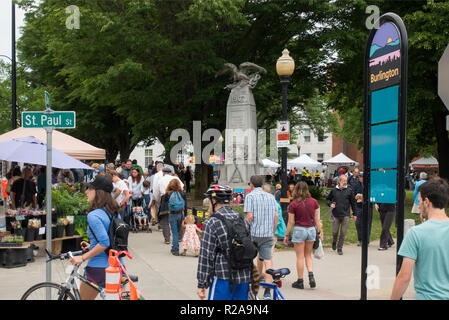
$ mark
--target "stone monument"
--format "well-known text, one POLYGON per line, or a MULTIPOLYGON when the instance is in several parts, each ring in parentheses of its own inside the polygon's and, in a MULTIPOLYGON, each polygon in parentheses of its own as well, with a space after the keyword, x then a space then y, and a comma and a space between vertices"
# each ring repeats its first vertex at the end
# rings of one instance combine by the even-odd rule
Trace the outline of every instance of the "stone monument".
POLYGON ((239 64, 239 68, 230 63, 226 63, 223 68, 217 75, 232 72, 233 82, 225 87, 225 89, 231 90, 227 104, 225 143, 225 163, 221 165, 219 183, 229 185, 235 188, 248 188, 248 183, 251 176, 257 174, 260 165, 257 156, 257 129, 256 106, 252 91, 256 85, 262 74, 266 74, 266 69, 249 62, 239 64))

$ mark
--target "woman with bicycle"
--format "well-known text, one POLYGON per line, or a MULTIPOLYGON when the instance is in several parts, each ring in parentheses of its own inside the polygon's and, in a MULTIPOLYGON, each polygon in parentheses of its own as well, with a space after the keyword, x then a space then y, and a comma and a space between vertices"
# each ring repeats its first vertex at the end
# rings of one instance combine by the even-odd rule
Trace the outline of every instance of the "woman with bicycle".
POLYGON ((299 289, 304 289, 303 277, 304 269, 304 260, 305 260, 309 278, 309 283, 311 288, 316 287, 313 271, 313 264, 312 255, 313 245, 315 241, 317 231, 322 240, 321 226, 319 222, 320 208, 316 199, 312 198, 306 182, 301 181, 295 185, 292 195, 292 201, 288 208, 289 218, 284 240, 284 244, 288 246, 288 236, 293 226, 294 226, 292 239, 297 259, 296 267, 297 265, 298 280, 292 284, 292 287, 299 289))
MULTIPOLYGON (((90 244, 84 241, 81 244, 82 250, 90 250, 80 256, 73 257, 70 261, 74 266, 82 263, 88 261, 85 271, 85 278, 101 287, 105 287, 106 274, 105 269, 109 267, 108 256, 105 251, 109 247, 110 243, 108 233, 111 217, 119 214, 120 208, 116 201, 112 198, 111 193, 113 189, 112 181, 109 177, 101 175, 97 175, 92 182, 86 184, 87 189, 86 191, 87 199, 90 204, 89 212, 87 216, 88 230, 88 235, 91 240, 90 244)), ((98 294, 96 290, 81 281, 80 286, 80 295, 82 300, 94 300, 98 294)))

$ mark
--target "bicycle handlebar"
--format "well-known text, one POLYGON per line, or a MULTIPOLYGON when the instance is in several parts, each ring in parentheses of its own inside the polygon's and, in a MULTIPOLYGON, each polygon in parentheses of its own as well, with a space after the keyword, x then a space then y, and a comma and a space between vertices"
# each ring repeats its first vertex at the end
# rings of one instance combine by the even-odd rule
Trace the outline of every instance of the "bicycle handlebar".
POLYGON ((49 253, 47 249, 44 250, 49 258, 47 261, 48 262, 56 259, 65 260, 72 258, 70 257, 73 256, 79 256, 89 251, 87 250, 83 250, 71 252, 63 253, 55 255, 49 253))

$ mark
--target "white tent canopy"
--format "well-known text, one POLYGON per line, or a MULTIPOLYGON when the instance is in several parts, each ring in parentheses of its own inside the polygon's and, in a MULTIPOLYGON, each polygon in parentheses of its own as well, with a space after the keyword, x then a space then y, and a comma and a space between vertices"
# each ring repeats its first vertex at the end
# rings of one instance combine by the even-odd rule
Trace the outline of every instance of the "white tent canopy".
MULTIPOLYGON (((106 159, 105 150, 93 146, 85 142, 75 138, 69 135, 53 129, 52 138, 52 147, 78 160, 95 160, 106 159)), ((46 141, 46 130, 42 128, 26 128, 20 127, 16 129, 0 135, 0 141, 7 141, 16 138, 24 138, 30 136, 32 136, 41 141, 46 141)))
POLYGON ((359 163, 351 159, 344 154, 343 153, 339 153, 339 154, 333 157, 332 158, 322 162, 322 165, 333 166, 357 166, 360 164, 359 163))
POLYGON ((422 168, 429 167, 438 167, 438 160, 432 156, 431 156, 427 158, 422 157, 411 163, 410 164, 411 167, 418 167, 422 168))
POLYGON ((281 166, 277 163, 269 159, 262 159, 263 164, 264 168, 277 168, 281 166))
POLYGON ((321 163, 315 160, 314 160, 305 154, 302 155, 294 159, 287 161, 287 168, 290 169, 294 168, 301 169, 305 167, 307 169, 321 169, 321 163))

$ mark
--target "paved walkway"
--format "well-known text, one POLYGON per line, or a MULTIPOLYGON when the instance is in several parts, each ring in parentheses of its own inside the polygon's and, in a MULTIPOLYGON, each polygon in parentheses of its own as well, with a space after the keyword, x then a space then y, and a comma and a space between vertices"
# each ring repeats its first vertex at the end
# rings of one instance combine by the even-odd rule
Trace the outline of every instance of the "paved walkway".
MULTIPOLYGON (((139 276, 138 286, 147 300, 198 300, 196 293, 196 281, 197 259, 192 256, 180 257, 173 256, 170 252, 170 245, 164 244, 161 232, 154 229, 153 233, 131 233, 129 238, 132 261, 126 258, 125 263, 130 273, 139 276)), ((291 250, 278 251, 273 254, 274 268, 288 267, 293 272, 283 280, 283 286, 281 290, 286 299, 301 300, 360 300, 360 279, 361 247, 347 245, 343 249, 345 255, 341 256, 330 249, 325 248, 325 257, 321 260, 314 259, 314 271, 317 287, 313 289, 309 288, 306 274, 304 290, 293 289, 290 285, 297 279, 295 253, 291 250)), ((19 299, 24 292, 34 284, 45 281, 45 259, 43 255, 43 250, 39 250, 36 261, 24 267, 8 269, 0 268, 0 299, 19 299)), ((396 250, 395 246, 387 251, 377 251, 377 242, 370 245, 368 264, 378 268, 380 279, 378 285, 378 289, 368 290, 368 299, 388 299, 395 279, 395 268, 396 250)), ((64 273, 66 267, 69 271, 72 264, 68 262, 54 261, 52 265, 52 277, 54 282, 64 282, 68 275, 64 273)), ((412 281, 403 299, 413 299, 414 293, 412 281)))

